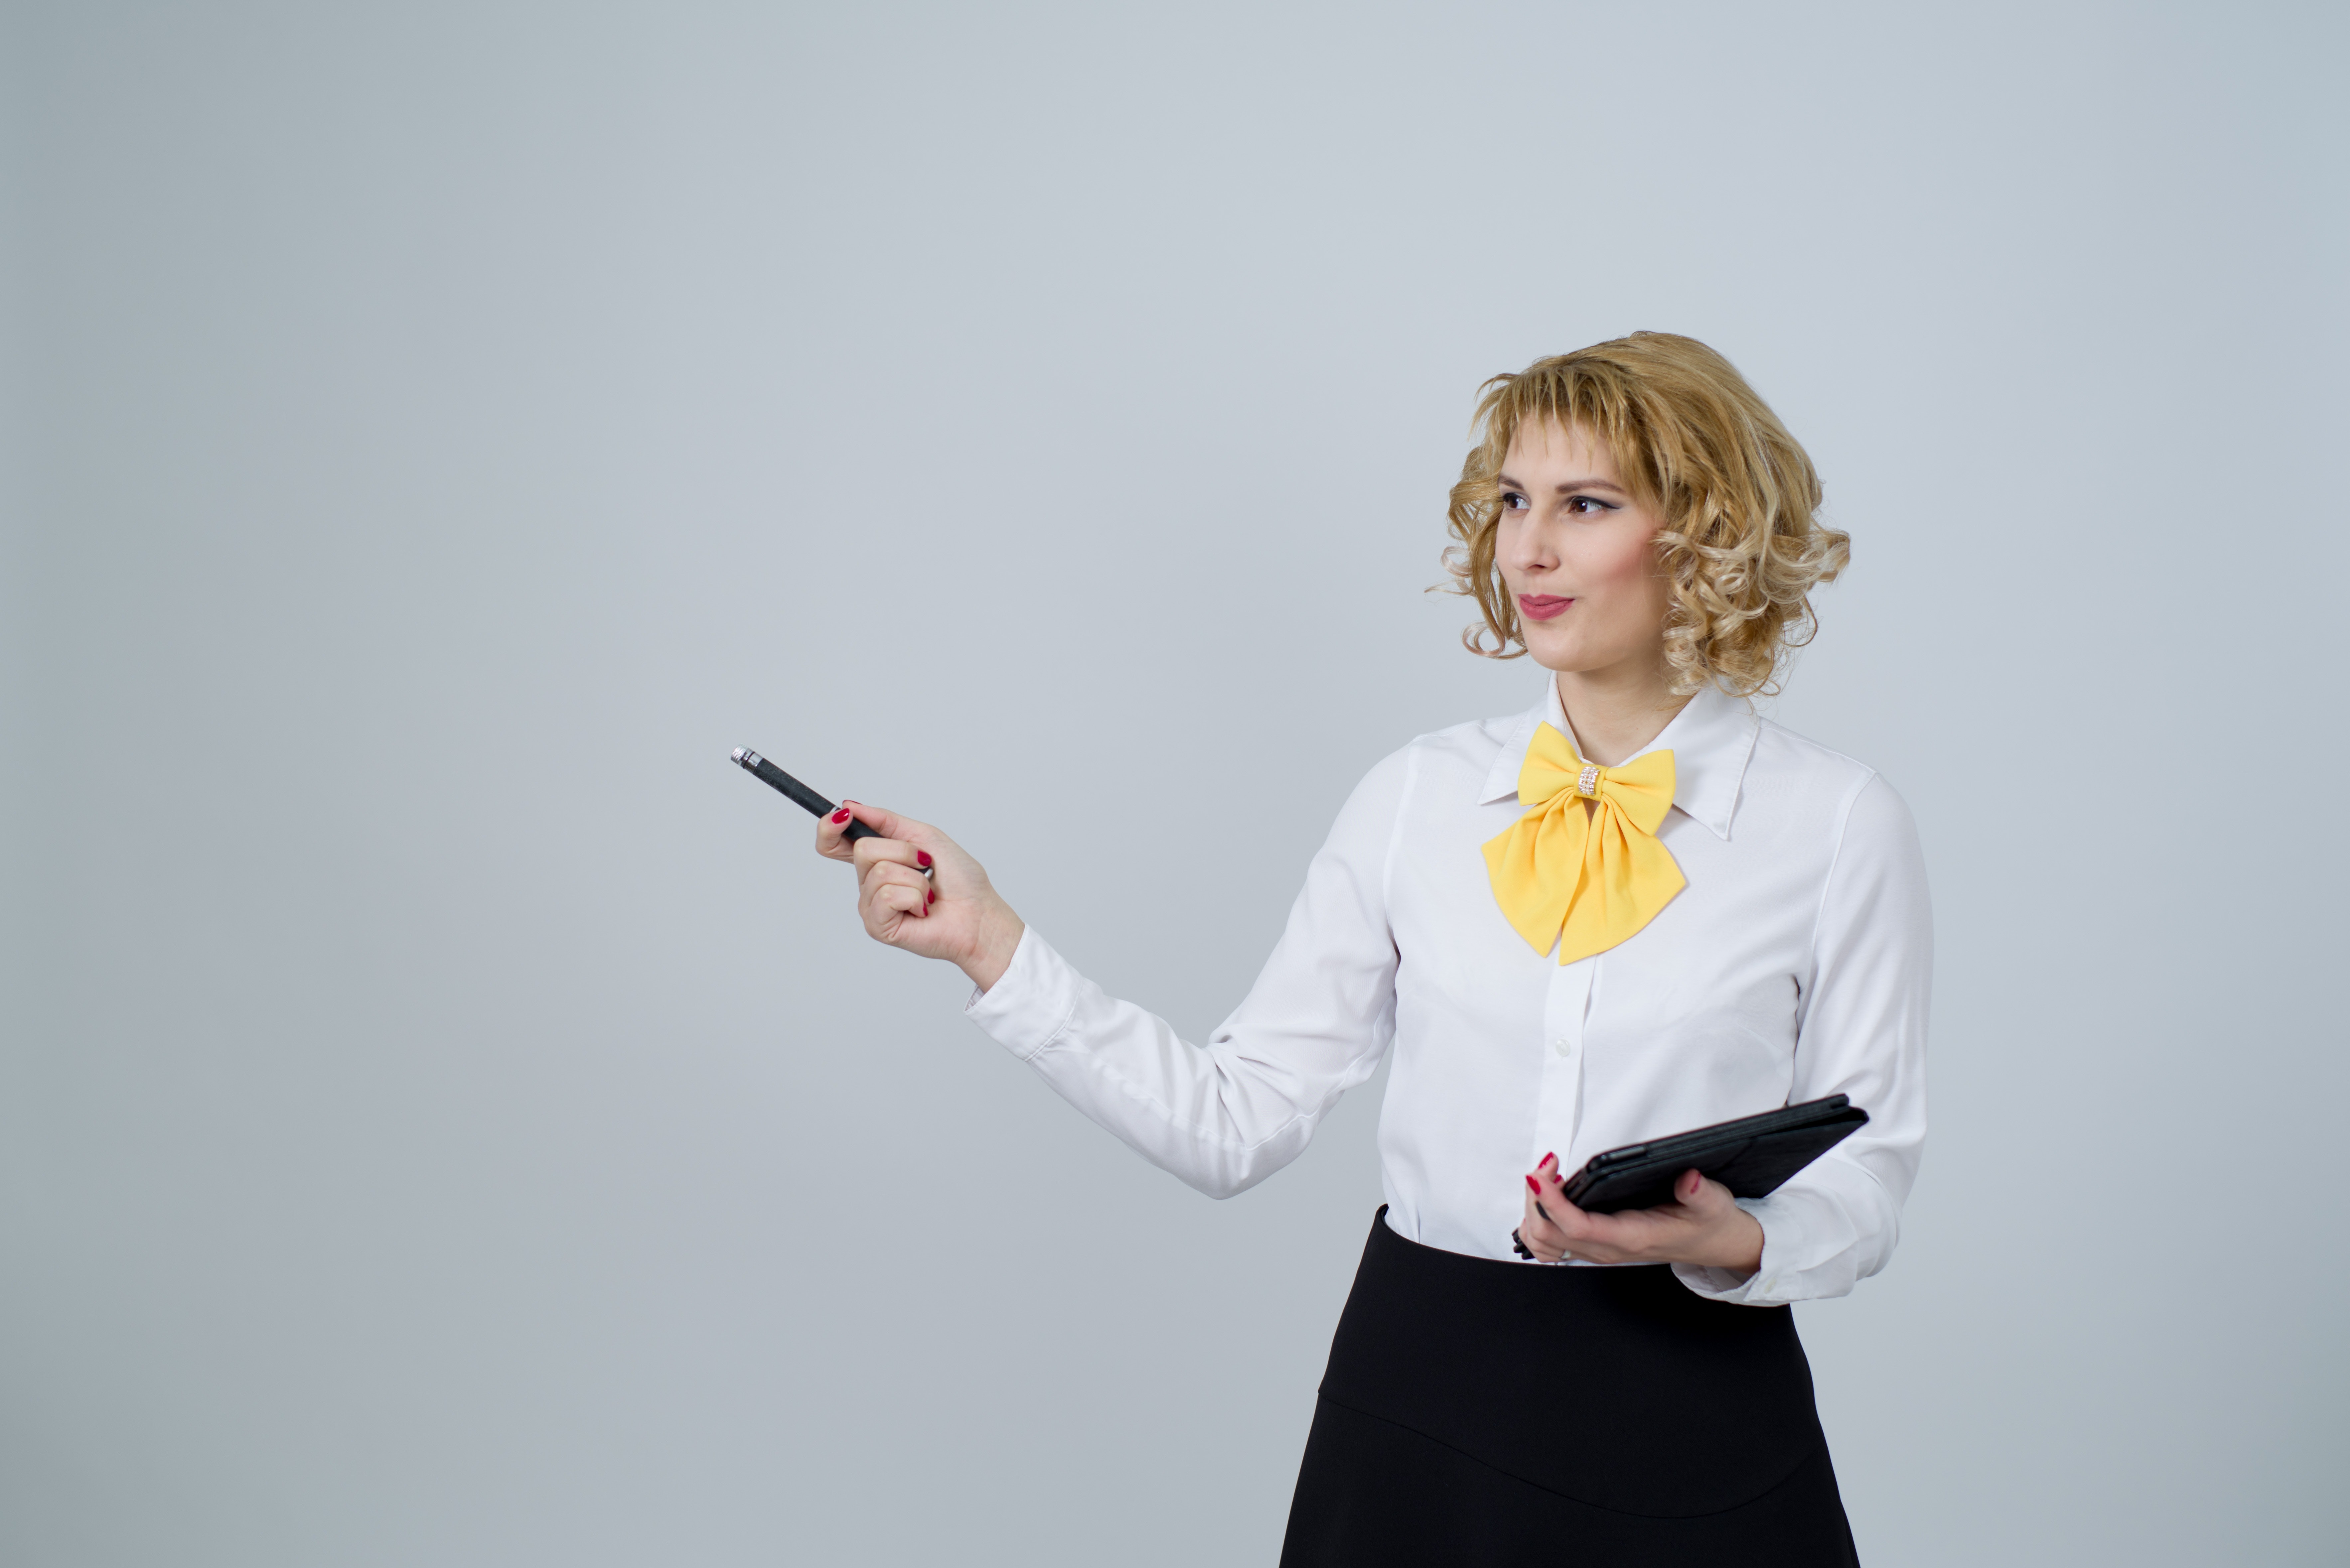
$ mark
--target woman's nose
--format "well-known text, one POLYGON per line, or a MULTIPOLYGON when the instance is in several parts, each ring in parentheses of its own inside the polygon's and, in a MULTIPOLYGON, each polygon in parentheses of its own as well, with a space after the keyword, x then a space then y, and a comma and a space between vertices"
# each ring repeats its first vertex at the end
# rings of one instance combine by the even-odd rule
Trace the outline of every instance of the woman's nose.
POLYGON ((1522 573, 1541 572, 1557 565, 1555 553, 1550 549, 1540 530, 1530 525, 1521 525, 1505 537, 1503 559, 1504 565, 1522 573))

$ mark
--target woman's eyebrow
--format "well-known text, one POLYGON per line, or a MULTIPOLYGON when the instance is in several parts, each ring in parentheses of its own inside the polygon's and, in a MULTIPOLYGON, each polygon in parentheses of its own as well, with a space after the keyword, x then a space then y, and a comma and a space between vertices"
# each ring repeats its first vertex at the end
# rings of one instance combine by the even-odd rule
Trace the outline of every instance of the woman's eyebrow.
MULTIPOLYGON (((1609 491, 1618 494, 1629 494, 1622 487, 1611 482, 1596 478, 1584 478, 1561 483, 1555 486, 1555 493, 1565 494, 1578 490, 1598 489, 1609 491)), ((1530 488, 1504 472, 1496 474, 1495 483, 1500 486, 1523 491, 1530 488)))

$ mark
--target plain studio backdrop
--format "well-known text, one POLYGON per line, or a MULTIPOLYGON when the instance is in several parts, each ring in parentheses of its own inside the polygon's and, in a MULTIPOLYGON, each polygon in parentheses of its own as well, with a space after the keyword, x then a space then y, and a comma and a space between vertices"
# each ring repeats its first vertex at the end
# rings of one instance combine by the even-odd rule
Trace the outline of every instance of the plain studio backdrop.
POLYGON ((805 816, 726 763, 749 743, 814 783, 941 824, 1080 968, 1201 1037, 1244 995, 1347 790, 1413 734, 1531 703, 1542 672, 1463 654, 1464 600, 1429 593, 1478 383, 1537 357, 1641 327, 1693 334, 1729 354, 1811 449, 1855 555, 1774 715, 1886 772, 1920 821, 1939 919, 1932 1139, 1892 1266, 1847 1299, 1796 1308, 1863 1555, 1874 1564, 2339 1563, 2345 1550, 2343 830, 2344 13, 2331 6, 18 6, 5 30, 5 1043, 0 1087, 0 1562, 50 1565, 1270 1563, 1334 1323, 1377 1200, 1377 1079, 1347 1097, 1296 1166, 1222 1204, 1148 1167, 962 1019, 962 979, 869 942, 805 816))

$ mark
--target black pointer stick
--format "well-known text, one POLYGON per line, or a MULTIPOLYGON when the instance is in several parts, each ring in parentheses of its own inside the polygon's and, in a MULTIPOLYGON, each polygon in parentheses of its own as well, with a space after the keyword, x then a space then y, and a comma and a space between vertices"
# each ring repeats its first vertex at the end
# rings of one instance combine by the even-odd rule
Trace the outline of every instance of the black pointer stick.
MULTIPOLYGON (((732 761, 819 818, 831 815, 837 807, 833 804, 752 750, 738 747, 732 753, 732 761)), ((842 835, 847 841, 879 836, 875 829, 854 818, 842 835)))

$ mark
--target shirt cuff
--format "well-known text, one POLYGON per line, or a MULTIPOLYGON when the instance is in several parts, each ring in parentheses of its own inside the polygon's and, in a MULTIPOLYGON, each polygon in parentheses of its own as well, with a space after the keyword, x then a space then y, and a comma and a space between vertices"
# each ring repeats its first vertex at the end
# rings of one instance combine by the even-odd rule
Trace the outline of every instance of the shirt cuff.
POLYGON ((1008 966, 993 985, 983 992, 974 985, 964 1009, 967 1018, 1023 1061, 1034 1060, 1066 1032, 1077 1006, 1083 978, 1029 925, 1023 931, 1008 966))

